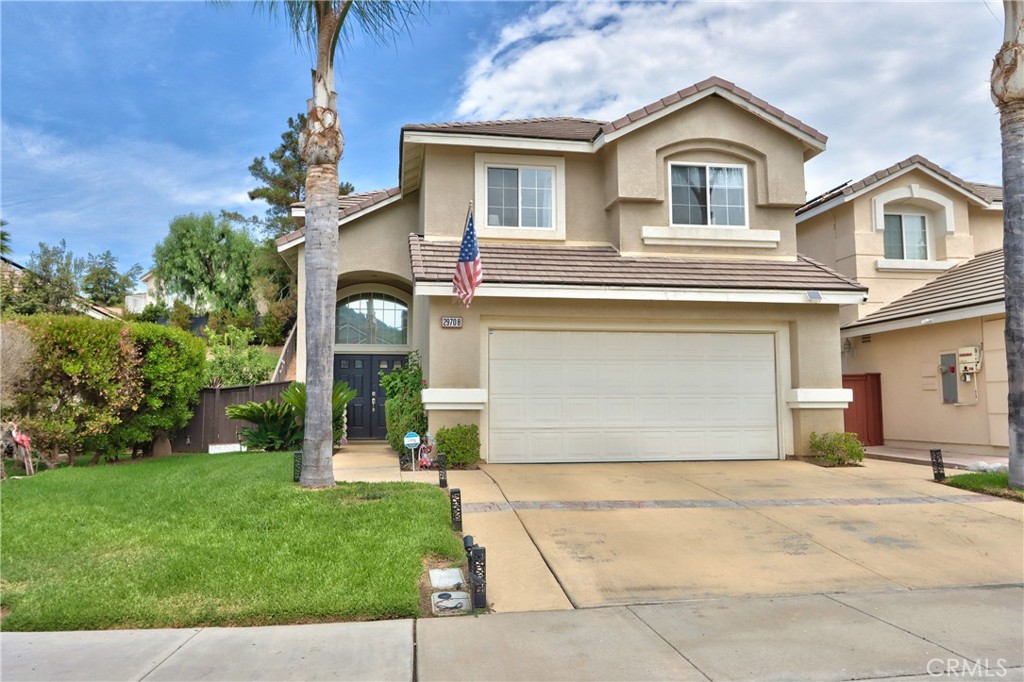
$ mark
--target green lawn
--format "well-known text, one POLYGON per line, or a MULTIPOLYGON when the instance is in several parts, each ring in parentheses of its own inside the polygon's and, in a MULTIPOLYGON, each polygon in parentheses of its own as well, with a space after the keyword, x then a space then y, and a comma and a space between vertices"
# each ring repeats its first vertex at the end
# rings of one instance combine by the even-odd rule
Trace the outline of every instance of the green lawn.
POLYGON ((462 544, 451 531, 447 495, 426 484, 341 484, 333 490, 307 491, 292 483, 291 453, 242 453, 213 455, 183 455, 136 463, 57 470, 1 484, 2 534, 0 541, 0 596, 6 612, 2 630, 51 630, 248 625, 409 617, 419 615, 418 582, 426 555, 457 559, 462 556, 462 544))
POLYGON ((1024 501, 1024 491, 1009 489, 1008 484, 1008 472, 976 472, 951 476, 945 479, 946 484, 958 488, 1017 500, 1024 501))

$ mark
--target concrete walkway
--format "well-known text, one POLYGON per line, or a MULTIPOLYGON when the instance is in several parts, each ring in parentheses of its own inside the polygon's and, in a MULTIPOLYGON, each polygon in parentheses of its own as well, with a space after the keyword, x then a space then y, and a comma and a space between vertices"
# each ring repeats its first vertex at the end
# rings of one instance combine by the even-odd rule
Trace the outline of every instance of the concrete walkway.
POLYGON ((1019 585, 913 591, 838 593, 785 597, 739 598, 568 611, 498 614, 476 617, 246 628, 50 633, 5 633, 1 636, 3 681, 170 680, 654 680, 888 680, 971 679, 1024 680, 1022 609, 1024 591, 1019 585))
MULTIPOLYGON (((930 449, 905 448, 888 446, 866 446, 865 451, 866 458, 931 466, 930 449)), ((987 455, 978 455, 965 451, 942 449, 944 469, 966 470, 971 466, 982 462, 990 465, 997 464, 1008 465, 1008 456, 987 455)))

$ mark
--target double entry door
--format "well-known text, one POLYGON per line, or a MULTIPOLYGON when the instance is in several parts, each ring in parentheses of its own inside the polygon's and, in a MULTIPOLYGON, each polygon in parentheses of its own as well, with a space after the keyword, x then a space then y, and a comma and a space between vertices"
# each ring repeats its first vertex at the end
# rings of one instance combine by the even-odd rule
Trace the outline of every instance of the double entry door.
POLYGON ((403 366, 406 360, 406 355, 336 354, 334 361, 334 381, 346 381, 350 387, 356 390, 357 396, 348 404, 347 419, 347 438, 352 439, 382 439, 386 437, 385 393, 380 384, 380 375, 388 373, 403 366))

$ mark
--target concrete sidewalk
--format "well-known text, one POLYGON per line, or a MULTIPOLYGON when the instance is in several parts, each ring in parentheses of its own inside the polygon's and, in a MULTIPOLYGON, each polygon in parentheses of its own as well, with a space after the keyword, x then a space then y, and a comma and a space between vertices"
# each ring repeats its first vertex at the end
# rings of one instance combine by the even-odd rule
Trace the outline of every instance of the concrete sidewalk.
POLYGON ((1019 585, 706 600, 573 611, 490 614, 476 617, 243 628, 45 633, 2 633, 2 677, 4 681, 169 680, 632 680, 880 680, 979 679, 1024 680, 1024 589, 1019 585))

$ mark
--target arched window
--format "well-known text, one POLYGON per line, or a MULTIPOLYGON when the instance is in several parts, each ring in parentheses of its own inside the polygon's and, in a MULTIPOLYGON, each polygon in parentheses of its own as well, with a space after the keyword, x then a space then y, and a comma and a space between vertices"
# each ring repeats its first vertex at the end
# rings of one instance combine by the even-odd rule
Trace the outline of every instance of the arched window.
POLYGON ((336 313, 335 344, 383 345, 406 345, 408 341, 408 306, 397 298, 388 294, 373 292, 366 292, 349 296, 339 300, 336 313))

